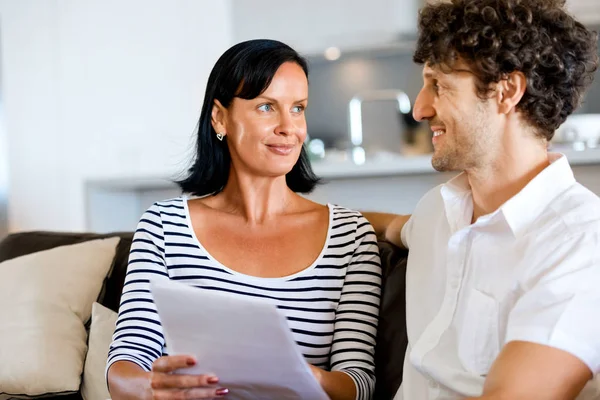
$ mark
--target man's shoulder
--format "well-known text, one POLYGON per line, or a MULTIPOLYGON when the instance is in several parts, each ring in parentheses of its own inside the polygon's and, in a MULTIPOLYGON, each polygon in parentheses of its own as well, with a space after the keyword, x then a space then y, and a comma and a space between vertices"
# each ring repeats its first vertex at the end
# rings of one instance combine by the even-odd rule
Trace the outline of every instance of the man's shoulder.
POLYGON ((600 235, 600 197, 599 197, 581 184, 575 183, 553 201, 549 206, 548 212, 546 215, 547 223, 560 232, 562 236, 600 235))
POLYGON ((579 262, 590 263, 599 256, 600 230, 600 198, 582 185, 576 183, 557 197, 551 203, 532 224, 527 234, 519 239, 519 243, 523 250, 523 259, 528 266, 527 270, 531 276, 538 276, 542 270, 550 274, 560 274, 567 270, 579 267, 579 262))
POLYGON ((431 189, 422 196, 418 202, 413 213, 414 217, 420 214, 431 216, 439 213, 443 213, 444 207, 443 199, 442 194, 442 189, 445 184, 441 184, 431 189))
MULTIPOLYGON (((419 232, 417 236, 428 236, 431 232, 436 230, 440 217, 444 215, 445 209, 441 191, 444 185, 442 184, 431 189, 421 197, 409 219, 404 225, 401 231, 401 239, 404 246, 415 250, 414 246, 411 246, 409 237, 414 236, 413 230, 419 232)), ((424 240, 422 243, 426 243, 424 240)))

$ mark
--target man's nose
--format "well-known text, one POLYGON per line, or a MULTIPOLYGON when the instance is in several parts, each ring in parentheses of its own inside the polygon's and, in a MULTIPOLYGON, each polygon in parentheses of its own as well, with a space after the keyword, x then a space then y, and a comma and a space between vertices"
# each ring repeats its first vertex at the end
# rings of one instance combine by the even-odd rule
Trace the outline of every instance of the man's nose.
POLYGON ((418 121, 427 120, 433 118, 435 115, 435 110, 433 106, 433 99, 431 95, 423 88, 419 93, 415 101, 413 109, 413 118, 418 121))

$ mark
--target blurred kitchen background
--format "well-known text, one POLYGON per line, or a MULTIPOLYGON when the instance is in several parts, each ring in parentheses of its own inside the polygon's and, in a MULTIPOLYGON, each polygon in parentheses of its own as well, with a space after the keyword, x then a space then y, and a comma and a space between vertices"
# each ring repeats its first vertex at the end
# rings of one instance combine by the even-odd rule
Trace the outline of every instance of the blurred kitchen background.
MULTIPOLYGON (((144 209, 155 201, 179 195, 171 180, 184 171, 192 154, 193 137, 208 75, 217 58, 233 43, 252 38, 274 38, 290 44, 310 60, 310 98, 307 116, 310 138, 309 147, 315 170, 327 182, 310 195, 317 201, 335 203, 358 209, 410 213, 423 193, 453 175, 434 172, 430 164, 430 132, 411 118, 411 106, 422 84, 420 67, 411 62, 416 36, 417 13, 425 0, 316 0, 264 2, 245 0, 0 0, 0 237, 8 231, 37 230, 84 231, 132 230, 144 209)), ((553 147, 567 154, 580 181, 600 195, 600 79, 596 80, 579 112, 560 129, 553 147)), ((600 3, 596 0, 567 0, 570 11, 591 28, 600 28, 600 3)))

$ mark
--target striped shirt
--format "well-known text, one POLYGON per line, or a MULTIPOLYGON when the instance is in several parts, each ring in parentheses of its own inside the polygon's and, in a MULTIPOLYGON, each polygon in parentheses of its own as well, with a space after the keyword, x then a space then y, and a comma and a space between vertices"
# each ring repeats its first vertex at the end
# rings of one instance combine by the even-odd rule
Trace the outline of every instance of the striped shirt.
POLYGON ((345 372, 354 380, 358 394, 357 399, 370 399, 374 390, 374 351, 381 291, 381 269, 376 237, 372 227, 359 212, 329 204, 329 224, 326 242, 317 260, 309 267, 295 274, 280 278, 262 278, 242 274, 226 267, 213 258, 202 246, 191 227, 187 198, 181 197, 156 203, 145 212, 140 221, 133 239, 116 328, 108 356, 107 371, 111 364, 120 360, 128 360, 149 371, 154 360, 168 353, 158 315, 149 290, 149 278, 158 275, 206 290, 214 290, 269 299, 285 314, 296 343, 309 363, 327 370, 345 372))

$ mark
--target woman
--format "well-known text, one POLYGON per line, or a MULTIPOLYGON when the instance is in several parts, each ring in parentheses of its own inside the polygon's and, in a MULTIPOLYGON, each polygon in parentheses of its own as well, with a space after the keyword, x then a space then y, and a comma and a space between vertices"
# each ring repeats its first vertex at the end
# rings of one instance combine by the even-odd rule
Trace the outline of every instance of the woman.
POLYGON ((379 253, 372 227, 359 213, 336 206, 315 204, 297 193, 309 193, 317 183, 302 145, 307 135, 304 111, 307 106, 308 86, 306 61, 284 43, 268 40, 253 40, 235 45, 221 56, 210 75, 199 123, 197 154, 187 177, 179 183, 183 192, 195 195, 156 203, 143 216, 134 237, 118 320, 108 359, 107 376, 113 400, 132 398, 211 398, 227 395, 228 389, 219 385, 219 376, 176 375, 171 372, 193 365, 196 360, 190 356, 168 356, 163 334, 149 290, 148 278, 159 275, 194 286, 269 298, 285 313, 294 337, 318 381, 332 399, 369 399, 374 389, 374 349, 381 285, 379 253))

